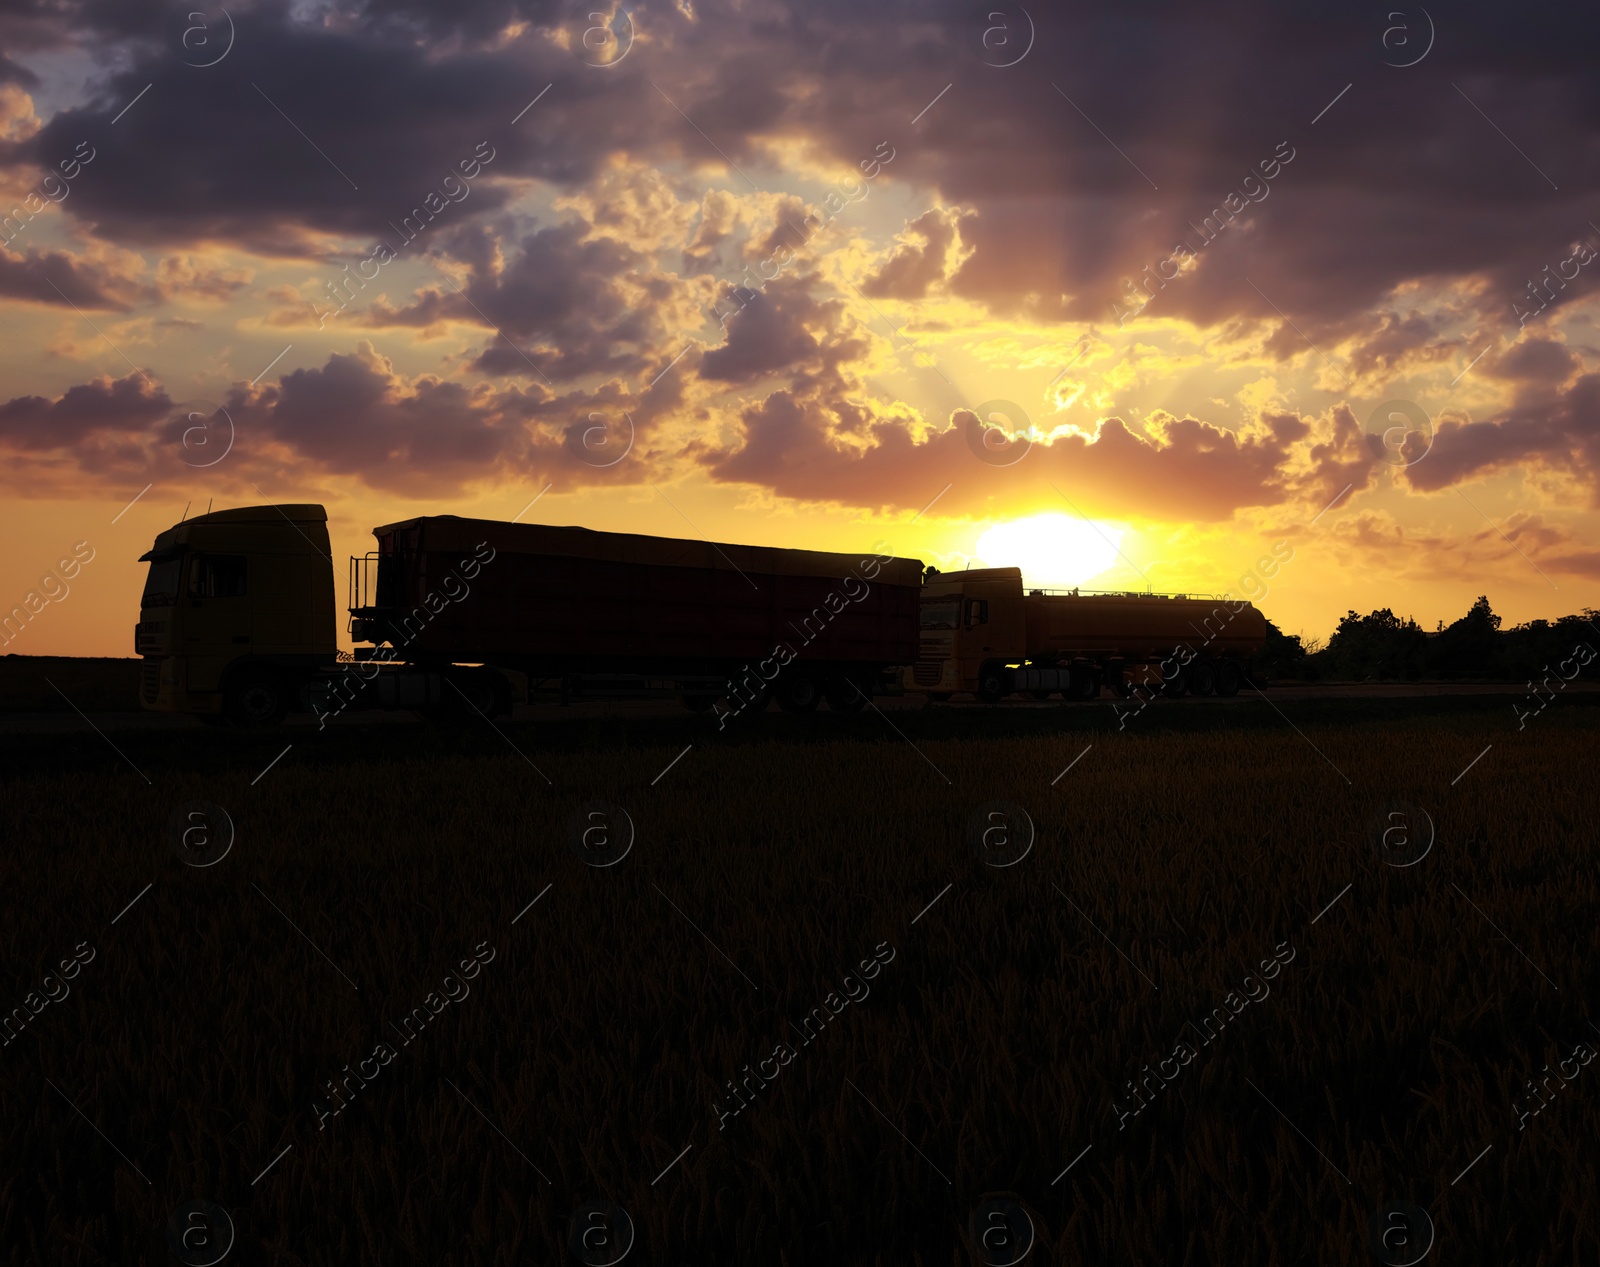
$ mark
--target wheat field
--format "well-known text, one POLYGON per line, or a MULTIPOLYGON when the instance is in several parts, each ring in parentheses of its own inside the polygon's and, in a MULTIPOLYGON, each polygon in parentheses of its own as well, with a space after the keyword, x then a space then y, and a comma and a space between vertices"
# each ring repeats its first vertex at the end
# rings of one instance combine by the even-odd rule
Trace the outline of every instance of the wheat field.
POLYGON ((119 733, 9 744, 2 860, 7 1006, 26 1020, 0 1051, 3 1262, 171 1263, 185 1225, 194 1262, 226 1240, 229 1264, 609 1262, 938 1264, 1012 1261, 1055 1264, 1372 1263, 1373 1222, 1398 1201, 1427 1211, 1433 1263, 1581 1264, 1600 1259, 1596 1158, 1600 1073, 1572 1054, 1595 1030, 1594 710, 1575 702, 1519 732, 1489 706, 1270 708, 1162 708, 1122 731, 1099 711, 1064 709, 1008 724, 952 717, 776 718, 729 740, 700 723, 507 724, 500 733, 373 725, 269 736, 119 733), (1374 823, 1402 801, 1432 820, 1431 848, 1415 862, 1375 846, 1374 823), (176 844, 194 804, 220 805, 233 825, 227 854, 201 867, 224 833, 176 844), (35 1013, 45 979, 83 943, 94 953, 35 1013), (975 813, 1006 804, 1005 833, 982 843, 975 813))

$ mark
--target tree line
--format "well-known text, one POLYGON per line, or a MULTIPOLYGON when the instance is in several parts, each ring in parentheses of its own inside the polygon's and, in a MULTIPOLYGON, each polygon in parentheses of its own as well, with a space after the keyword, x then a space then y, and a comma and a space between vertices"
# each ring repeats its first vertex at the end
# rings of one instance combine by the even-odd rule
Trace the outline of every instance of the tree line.
POLYGON ((1487 596, 1479 596, 1462 618, 1427 632, 1415 620, 1382 608, 1363 615, 1349 610, 1325 645, 1283 633, 1269 621, 1267 639, 1257 665, 1269 678, 1330 681, 1505 680, 1533 679, 1573 654, 1579 646, 1600 647, 1600 610, 1592 608, 1554 620, 1535 620, 1502 630, 1502 618, 1494 613, 1487 596))

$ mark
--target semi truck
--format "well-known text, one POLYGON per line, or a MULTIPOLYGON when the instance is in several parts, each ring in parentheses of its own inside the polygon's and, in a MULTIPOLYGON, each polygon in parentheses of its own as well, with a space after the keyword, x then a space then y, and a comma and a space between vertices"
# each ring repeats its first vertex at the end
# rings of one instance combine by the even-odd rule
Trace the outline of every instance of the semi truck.
POLYGON ((275 725, 290 711, 315 712, 320 718, 363 707, 410 709, 430 716, 507 713, 512 703, 513 677, 572 696, 672 694, 695 709, 765 707, 773 699, 789 710, 857 711, 877 691, 898 688, 899 667, 916 660, 922 563, 914 559, 751 546, 446 516, 415 518, 374 528, 377 549, 350 560, 348 610, 353 659, 340 662, 335 633, 334 582, 326 513, 318 504, 231 508, 189 519, 161 533, 141 561, 150 563, 134 642, 142 662, 141 701, 146 709, 192 713, 211 723, 250 727, 275 725))
POLYGON ((322 721, 350 709, 407 709, 433 718, 507 714, 518 691, 559 693, 560 698, 676 696, 690 708, 728 715, 763 709, 857 711, 876 693, 913 692, 939 700, 969 692, 990 705, 1011 694, 1086 700, 1155 683, 1167 694, 1236 695, 1265 636, 1265 619, 1250 603, 1173 595, 1025 591, 1019 568, 994 568, 942 574, 915 559, 751 546, 449 516, 419 517, 374 528, 377 548, 349 561, 347 608, 353 651, 346 661, 337 649, 332 559, 325 508, 310 503, 231 508, 188 519, 161 533, 141 560, 149 565, 135 637, 145 709, 192 713, 211 725, 274 726, 290 711, 314 712, 322 721))
POLYGON ((1168 695, 1235 695, 1247 679, 1249 660, 1263 649, 1266 618, 1249 601, 1191 595, 1025 590, 1019 568, 970 569, 944 575, 930 570, 922 589, 918 659, 904 670, 904 687, 941 700, 966 691, 991 704, 1012 693, 1081 700, 1095 699, 1104 688, 1124 698, 1140 686, 1156 686, 1168 695))

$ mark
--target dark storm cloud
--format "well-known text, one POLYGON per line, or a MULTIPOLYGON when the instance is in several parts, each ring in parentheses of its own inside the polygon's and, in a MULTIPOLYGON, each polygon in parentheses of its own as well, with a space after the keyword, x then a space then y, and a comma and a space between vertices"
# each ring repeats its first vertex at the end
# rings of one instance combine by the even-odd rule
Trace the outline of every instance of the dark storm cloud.
MULTIPOLYGON (((1435 430, 1432 447, 1423 459, 1404 469, 1408 484, 1422 491, 1446 489, 1459 481, 1515 469, 1571 473, 1588 487, 1591 504, 1600 507, 1600 374, 1586 372, 1559 393, 1537 392, 1529 405, 1511 409, 1498 418, 1486 421, 1440 420, 1435 430)), ((1529 349, 1531 358, 1553 357, 1555 353, 1529 349)))
POLYGON ((871 297, 919 299, 927 295, 929 288, 944 280, 956 237, 957 215, 937 207, 910 222, 901 236, 903 244, 896 249, 877 274, 862 286, 863 293, 871 297))
POLYGON ((948 485, 940 503, 946 513, 980 515, 1021 505, 1060 505, 1063 491, 1090 514, 1136 514, 1161 521, 1226 521, 1242 508, 1289 503, 1322 504, 1348 485, 1366 488, 1374 466, 1354 417, 1342 406, 1318 424, 1291 414, 1269 415, 1248 435, 1189 418, 1166 418, 1154 436, 1138 436, 1119 418, 1104 421, 1097 436, 1070 435, 1031 447, 1014 465, 996 466, 979 459, 968 441, 973 413, 956 409, 946 429, 919 437, 916 419, 889 412, 857 416, 862 407, 826 390, 782 390, 740 412, 740 442, 727 450, 702 452, 700 459, 716 480, 766 485, 782 496, 872 508, 919 506, 948 485), (851 444, 838 443, 839 433, 850 432, 851 444))
POLYGON ((624 282, 649 290, 650 282, 639 273, 649 264, 646 256, 614 238, 589 236, 592 226, 581 220, 572 220, 507 241, 485 226, 450 235, 445 250, 472 267, 468 282, 458 290, 449 285, 423 288, 398 308, 379 301, 360 313, 355 323, 374 328, 401 326, 425 328, 446 320, 485 326, 491 339, 472 367, 494 375, 541 375, 554 382, 593 374, 637 371, 649 362, 649 350, 663 332, 651 306, 631 304, 624 282))
POLYGON ((27 88, 35 88, 39 82, 38 76, 24 66, 20 65, 4 55, 0 55, 0 84, 9 83, 17 83, 27 88))
MULTIPOLYGON (((1277 323, 1276 304, 1314 339, 1408 280, 1488 274, 1484 310, 1507 314, 1528 278, 1585 227, 1597 177, 1576 157, 1588 151, 1600 119, 1585 52, 1600 34, 1600 10, 1516 11, 1479 4, 1441 14, 1433 51, 1411 69, 1382 40, 1397 19, 1329 3, 1280 10, 1240 3, 1040 14, 1033 52, 1008 70, 984 64, 981 16, 968 6, 747 5, 644 6, 632 12, 642 45, 605 70, 584 65, 585 6, 564 8, 491 0, 447 6, 389 0, 339 8, 321 25, 291 23, 280 6, 253 9, 228 60, 204 74, 182 65, 167 14, 94 5, 32 11, 127 40, 136 29, 165 41, 133 44, 134 64, 102 84, 94 104, 58 115, 31 144, 43 156, 89 132, 107 155, 70 210, 124 241, 217 236, 288 250, 302 228, 375 235, 483 138, 499 150, 492 176, 526 175, 575 186, 615 155, 756 165, 759 138, 804 138, 852 166, 883 137, 900 153, 892 172, 977 212, 961 229, 974 251, 952 283, 957 294, 1045 317, 1105 320, 1129 279, 1187 242, 1201 260, 1197 273, 1159 284, 1150 313, 1213 323, 1241 315, 1277 323), (152 90, 111 134, 108 120, 149 82, 152 90), (250 85, 258 84, 328 157, 326 161, 250 85), (553 90, 514 129, 509 120, 548 82, 553 90), (910 119, 948 83, 950 91, 914 126, 910 119), (1262 180, 1263 165, 1292 150, 1274 179, 1262 180), (1224 215, 1231 194, 1245 210, 1224 215), (1351 90, 1312 123, 1347 83, 1351 90)), ((462 211, 476 217, 505 197, 490 181, 462 211)), ((919 290, 918 276, 877 284, 919 290)))
MULTIPOLYGON (((389 222, 401 223, 450 177, 460 186, 462 162, 471 163, 485 140, 495 155, 454 215, 479 214, 503 203, 506 190, 491 183, 502 151, 489 138, 505 138, 537 66, 476 51, 436 58, 418 46, 371 40, 358 31, 288 26, 259 13, 257 22, 239 31, 234 49, 219 65, 202 70, 182 64, 178 40, 141 50, 133 66, 101 82, 91 103, 56 114, 25 147, 27 156, 44 163, 87 136, 98 149, 95 166, 63 209, 103 235, 128 244, 187 243, 205 239, 231 240, 262 252, 304 253, 307 231, 334 232, 370 239, 395 236, 389 222)), ((510 143, 513 153, 533 151, 532 131, 525 131, 510 143)))
MULTIPOLYGON (((295 370, 257 388, 240 382, 221 401, 233 442, 225 465, 215 466, 216 477, 247 492, 251 479, 333 480, 413 496, 438 496, 504 478, 559 480, 565 486, 645 482, 659 463, 675 455, 662 447, 660 424, 682 405, 682 379, 670 379, 642 398, 609 383, 596 391, 556 395, 539 387, 471 388, 431 376, 404 378, 364 342, 351 354, 332 353, 323 365, 295 370)), ((0 405, 0 484, 13 495, 38 496, 99 491, 160 471, 181 472, 197 450, 184 444, 196 425, 191 404, 179 408, 162 385, 134 374, 72 386, 56 398, 23 395, 0 405)))
MULTIPOLYGON (((1003 316, 1108 323, 1138 278, 1153 317, 1183 317, 1233 336, 1270 328, 1267 352, 1286 361, 1341 347, 1350 373, 1376 380, 1460 355, 1463 323, 1480 339, 1517 333, 1512 305, 1590 234, 1600 173, 1589 163, 1600 121, 1591 63, 1600 10, 1467 5, 1440 12, 1432 50, 1413 67, 1394 66, 1423 47, 1422 11, 1232 2, 1039 11, 1032 52, 1008 69, 985 63, 983 6, 710 1, 632 9, 638 45, 612 67, 585 66, 587 9, 505 0, 383 0, 319 7, 315 21, 293 21, 286 3, 242 8, 236 48, 212 69, 184 66, 173 11, 148 4, 36 2, 0 17, 18 50, 81 41, 120 67, 0 162, 49 162, 87 137, 99 154, 62 211, 120 245, 229 241, 267 252, 319 253, 314 234, 383 238, 482 143, 495 153, 447 225, 416 244, 468 267, 464 299, 443 285, 369 308, 362 322, 422 328, 453 319, 505 330, 485 339, 478 370, 564 379, 661 363, 670 290, 645 277, 644 248, 567 224, 530 228, 509 214, 514 178, 538 178, 569 194, 628 164, 690 165, 745 193, 789 194, 770 157, 781 142, 853 169, 882 142, 897 153, 883 180, 939 199, 879 261, 869 291, 905 300, 955 295, 1003 316), (1410 297, 1462 282, 1447 314, 1410 297), (1384 45, 1397 20, 1412 24, 1410 45, 1384 45)), ((720 386, 785 380, 785 391, 745 409, 741 445, 705 460, 719 477, 765 483, 795 495, 877 504, 888 489, 909 505, 926 499, 894 461, 939 483, 965 440, 947 431, 922 440, 913 420, 872 411, 841 364, 864 352, 816 278, 781 277, 728 323, 725 343, 679 369, 720 386)), ((1312 495, 1352 462, 1339 440, 1312 475, 1276 431, 1241 435, 1183 418, 1152 441, 1111 420, 1097 438, 1040 446, 1153 510, 1216 518, 1238 506, 1312 495)), ((312 456, 336 441, 311 426, 312 413, 348 397, 392 461, 520 461, 517 436, 465 389, 388 383, 371 363, 334 361, 274 391, 273 426, 312 456), (457 438, 426 436, 421 418, 462 432, 457 438)), ((1485 364, 1518 391, 1518 407, 1496 423, 1443 423, 1433 455, 1406 473, 1415 486, 1528 458, 1594 469, 1589 378, 1554 396, 1580 369, 1548 339, 1485 364)), ((1566 279, 1556 304, 1600 293, 1593 265, 1566 279)), ((716 225, 698 243, 702 257, 723 248, 716 225)))
POLYGON ((752 295, 747 289, 735 289, 724 298, 723 309, 731 310, 742 301, 744 305, 727 318, 725 342, 706 353, 700 365, 700 377, 734 385, 746 384, 786 371, 800 372, 817 367, 823 359, 823 342, 813 330, 838 323, 846 305, 838 301, 819 301, 811 292, 812 276, 779 278, 752 295))
POLYGON ((56 400, 37 396, 17 397, 0 405, 0 444, 17 449, 32 450, 66 449, 78 444, 94 432, 126 433, 143 431, 165 415, 173 403, 165 392, 133 374, 119 380, 102 379, 72 387, 56 400))
POLYGON ((0 296, 67 308, 75 305, 81 308, 125 310, 129 305, 119 292, 127 292, 126 282, 64 251, 29 251, 16 253, 0 248, 0 296))

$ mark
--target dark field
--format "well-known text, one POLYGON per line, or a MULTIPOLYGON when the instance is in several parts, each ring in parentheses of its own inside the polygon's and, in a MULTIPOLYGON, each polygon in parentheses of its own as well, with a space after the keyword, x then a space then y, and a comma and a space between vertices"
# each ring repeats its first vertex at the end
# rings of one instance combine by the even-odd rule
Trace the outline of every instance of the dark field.
MULTIPOLYGON (((222 1206, 236 1230, 228 1264, 569 1262, 569 1220, 588 1201, 616 1202, 633 1220, 632 1263, 1008 1263, 1031 1219, 1033 1264, 1357 1264, 1410 1261, 1426 1232, 1392 1223, 1386 1259, 1369 1246, 1369 1221, 1402 1200, 1432 1217, 1431 1263, 1587 1264, 1600 1260, 1596 966, 1595 776, 1600 698, 1562 697, 1520 731, 1506 698, 1160 701, 1119 731, 1111 706, 762 717, 721 737, 704 717, 559 718, 458 729, 358 724, 261 736, 191 730, 4 738, 5 1001, 31 1019, 0 1053, 4 1262, 169 1263, 168 1218, 192 1199, 222 1206), (225 808, 236 839, 214 866, 185 865, 168 822, 197 800, 225 808), (571 822, 601 802, 627 810, 637 839, 613 865, 571 822), (1031 851, 1015 810, 981 857, 973 813, 994 800, 1021 806, 1037 827, 1031 851), (23 1001, 83 942, 95 954, 35 1016, 23 1001), (1429 833, 1414 808, 1381 852, 1370 827, 1398 799, 1432 818, 1432 850, 1404 867, 1429 833), (324 1089, 387 1040, 394 1055, 346 1091, 342 1112, 324 1089), (1004 1197, 985 1249, 975 1211, 1004 1197), (419 1005, 429 1021, 405 1044, 397 1026, 419 1005)), ((591 1225, 592 1262, 621 1252, 614 1212, 591 1225)))

